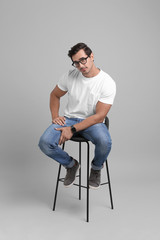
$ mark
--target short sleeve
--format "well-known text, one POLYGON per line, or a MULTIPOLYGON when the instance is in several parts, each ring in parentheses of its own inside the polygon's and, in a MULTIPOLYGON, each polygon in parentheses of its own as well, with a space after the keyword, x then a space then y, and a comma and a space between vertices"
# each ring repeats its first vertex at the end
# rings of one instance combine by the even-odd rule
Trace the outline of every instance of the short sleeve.
POLYGON ((113 104, 116 93, 116 86, 115 81, 111 78, 107 78, 109 79, 105 79, 102 87, 101 92, 99 99, 99 101, 107 104, 113 104))
POLYGON ((59 80, 57 84, 59 88, 63 91, 68 91, 68 73, 66 73, 62 75, 59 80))

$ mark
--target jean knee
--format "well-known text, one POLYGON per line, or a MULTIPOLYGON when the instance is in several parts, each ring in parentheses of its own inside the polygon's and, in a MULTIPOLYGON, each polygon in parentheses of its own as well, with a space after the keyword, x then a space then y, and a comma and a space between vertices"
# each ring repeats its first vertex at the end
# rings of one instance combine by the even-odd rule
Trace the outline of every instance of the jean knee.
POLYGON ((105 153, 103 154, 110 152, 112 145, 112 140, 109 138, 105 139, 103 139, 103 140, 99 142, 101 151, 101 153, 105 153))
POLYGON ((46 142, 43 137, 41 137, 38 144, 39 148, 44 152, 44 150, 45 150, 47 145, 46 142))
POLYGON ((110 137, 107 142, 107 145, 110 150, 112 146, 112 141, 110 137))
POLYGON ((42 152, 43 152, 48 155, 49 155, 49 154, 52 148, 52 152, 56 147, 57 146, 52 143, 50 143, 48 139, 47 139, 42 135, 39 141, 38 145, 42 152))

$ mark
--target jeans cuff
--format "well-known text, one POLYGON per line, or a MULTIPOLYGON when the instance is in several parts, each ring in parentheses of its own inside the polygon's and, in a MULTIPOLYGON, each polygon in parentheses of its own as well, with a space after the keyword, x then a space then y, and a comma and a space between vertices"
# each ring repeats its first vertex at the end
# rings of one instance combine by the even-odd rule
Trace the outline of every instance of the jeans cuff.
POLYGON ((93 170, 101 170, 103 168, 103 164, 101 167, 97 166, 96 166, 92 163, 91 162, 91 166, 93 170))
POLYGON ((72 168, 74 166, 75 162, 73 158, 71 156, 71 162, 66 166, 64 167, 67 168, 72 168))

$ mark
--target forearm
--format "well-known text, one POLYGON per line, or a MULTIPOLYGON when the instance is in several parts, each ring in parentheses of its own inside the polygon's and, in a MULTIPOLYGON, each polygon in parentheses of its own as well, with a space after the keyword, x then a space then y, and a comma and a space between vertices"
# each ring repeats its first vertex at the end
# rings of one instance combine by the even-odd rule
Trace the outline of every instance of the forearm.
POLYGON ((50 108, 52 119, 52 120, 59 116, 59 112, 60 102, 60 98, 59 98, 52 94, 50 94, 50 108))
POLYGON ((77 132, 85 129, 93 125, 98 123, 103 122, 102 116, 101 118, 98 114, 95 114, 85 119, 81 122, 74 125, 74 128, 75 126, 77 132))
POLYGON ((98 123, 102 123, 104 119, 108 113, 111 107, 111 105, 110 104, 106 104, 104 103, 98 102, 96 106, 96 113, 93 115, 87 118, 81 122, 74 125, 74 128, 75 126, 77 132, 85 129, 93 125, 98 123))

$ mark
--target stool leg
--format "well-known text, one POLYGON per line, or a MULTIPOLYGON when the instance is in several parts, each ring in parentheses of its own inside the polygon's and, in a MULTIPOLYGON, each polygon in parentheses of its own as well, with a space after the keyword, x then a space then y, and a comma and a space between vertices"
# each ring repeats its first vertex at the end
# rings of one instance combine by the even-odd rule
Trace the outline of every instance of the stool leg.
POLYGON ((57 197, 57 193, 59 184, 59 180, 61 169, 61 164, 59 164, 59 168, 58 173, 56 187, 55 194, 53 207, 53 211, 55 211, 56 201, 57 197))
POLYGON ((87 222, 89 222, 89 149, 90 151, 89 147, 89 144, 87 141, 87 222))
MULTIPOLYGON (((61 164, 59 164, 59 168, 58 173, 56 187, 54 199, 53 210, 54 212, 55 210, 56 202, 58 189, 59 183, 60 174, 61 170, 61 164)), ((62 147, 63 151, 64 150, 65 142, 62 147)))
POLYGON ((111 186, 109 172, 108 163, 106 159, 106 167, 108 182, 109 189, 110 197, 111 205, 111 209, 113 209, 113 204, 112 195, 111 186))
POLYGON ((80 166, 79 171, 79 200, 81 200, 81 142, 79 142, 79 162, 80 166))

